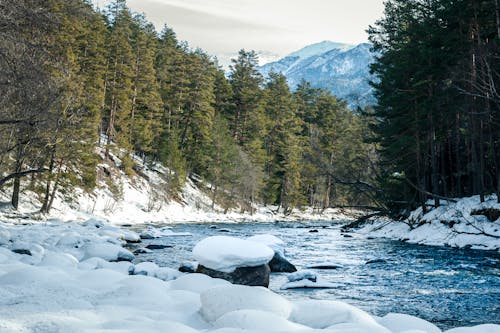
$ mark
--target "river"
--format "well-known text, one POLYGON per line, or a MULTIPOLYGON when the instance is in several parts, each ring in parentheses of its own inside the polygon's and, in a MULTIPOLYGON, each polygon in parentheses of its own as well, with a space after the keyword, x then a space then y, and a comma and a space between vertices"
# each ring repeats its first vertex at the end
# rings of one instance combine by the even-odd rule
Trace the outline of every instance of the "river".
POLYGON ((381 316, 390 312, 405 313, 425 319, 445 329, 461 326, 471 326, 486 323, 500 323, 500 254, 496 252, 415 245, 384 239, 369 239, 353 234, 345 236, 340 232, 340 224, 332 223, 268 223, 218 224, 214 226, 207 224, 184 224, 168 225, 173 232, 189 232, 191 236, 166 237, 146 241, 140 245, 155 244, 172 245, 173 247, 138 256, 137 261, 153 261, 162 266, 177 268, 183 261, 192 261, 191 250, 198 241, 208 236, 221 235, 244 237, 265 233, 277 236, 286 243, 286 257, 299 269, 306 269, 309 265, 326 262, 338 264, 342 267, 332 270, 314 270, 323 278, 337 285, 332 289, 308 289, 280 290, 280 286, 287 281, 286 274, 272 274, 270 288, 290 299, 308 299, 341 300, 363 309, 371 314, 381 316), (383 262, 366 265, 366 261, 383 258, 383 262))

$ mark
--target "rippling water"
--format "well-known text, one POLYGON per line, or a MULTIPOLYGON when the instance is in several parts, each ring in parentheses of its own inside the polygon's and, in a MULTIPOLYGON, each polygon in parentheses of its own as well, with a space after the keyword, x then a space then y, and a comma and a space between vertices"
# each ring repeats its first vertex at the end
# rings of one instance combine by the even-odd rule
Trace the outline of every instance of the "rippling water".
POLYGON ((496 252, 413 245, 400 242, 381 239, 368 240, 355 235, 349 238, 342 235, 338 224, 320 223, 295 223, 249 224, 218 224, 215 230, 207 224, 180 224, 172 226, 171 230, 177 232, 190 232, 192 236, 167 237, 146 241, 141 245, 154 244, 172 245, 174 247, 138 256, 137 261, 152 260, 161 266, 178 267, 183 261, 192 261, 191 250, 200 239, 215 235, 227 235, 243 237, 264 233, 273 234, 286 242, 286 256, 299 270, 316 263, 328 262, 338 264, 343 267, 335 270, 316 270, 321 277, 338 285, 333 289, 300 289, 283 291, 278 288, 286 281, 286 274, 272 274, 270 289, 291 299, 314 299, 341 300, 361 308, 372 314, 381 316, 391 312, 406 313, 426 319, 445 329, 461 326, 470 326, 485 323, 500 323, 500 254, 496 252), (365 264, 369 259, 385 259, 383 263, 365 264), (311 234, 311 228, 318 231, 311 234))

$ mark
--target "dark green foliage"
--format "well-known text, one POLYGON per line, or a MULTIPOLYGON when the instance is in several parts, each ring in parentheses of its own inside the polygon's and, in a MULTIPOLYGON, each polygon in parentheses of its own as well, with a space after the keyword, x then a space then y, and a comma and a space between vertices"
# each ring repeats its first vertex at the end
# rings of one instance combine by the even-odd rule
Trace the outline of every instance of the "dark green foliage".
POLYGON ((104 13, 97 13, 86 0, 13 1, 0 0, 0 140, 0 186, 13 184, 13 204, 17 207, 22 179, 31 174, 31 188, 39 192, 43 203, 42 211, 49 212, 57 192, 69 196, 76 185, 89 191, 104 181, 118 197, 122 192, 110 177, 97 180, 97 166, 104 158, 110 165, 118 156, 123 172, 134 176, 138 157, 150 165, 159 162, 168 168, 168 188, 162 189, 172 197, 177 197, 188 176, 201 182, 199 187, 207 189, 215 206, 253 212, 256 203, 274 204, 288 213, 295 207, 310 205, 322 209, 353 200, 359 203, 370 201, 345 185, 369 179, 370 146, 361 140, 366 129, 359 116, 350 112, 342 101, 303 82, 295 93, 291 92, 284 76, 272 73, 266 82, 257 69, 257 53, 243 50, 233 62, 227 77, 216 61, 200 50, 193 50, 178 41, 174 32, 166 26, 159 35, 144 16, 132 13, 124 0, 112 0, 104 13))
POLYGON ((433 198, 437 206, 441 198, 480 194, 483 200, 486 193, 500 192, 499 107, 497 90, 500 77, 499 42, 498 2, 493 0, 488 1, 416 0, 393 0, 386 3, 385 17, 369 30, 370 38, 379 55, 371 71, 378 77, 374 85, 379 103, 373 115, 376 123, 374 127, 380 141, 383 174, 381 181, 388 191, 386 200, 393 210, 424 205, 427 199, 433 198))

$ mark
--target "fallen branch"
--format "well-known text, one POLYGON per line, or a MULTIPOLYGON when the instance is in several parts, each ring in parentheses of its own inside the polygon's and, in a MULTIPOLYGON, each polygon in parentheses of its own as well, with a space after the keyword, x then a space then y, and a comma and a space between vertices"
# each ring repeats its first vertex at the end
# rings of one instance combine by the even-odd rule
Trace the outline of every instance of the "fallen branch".
POLYGON ((341 231, 345 231, 349 229, 353 229, 358 228, 365 224, 370 218, 378 216, 385 216, 387 212, 379 211, 377 212, 376 212, 365 215, 346 225, 342 226, 341 231))
POLYGON ((46 168, 41 168, 39 169, 33 169, 15 173, 9 175, 1 179, 0 180, 0 187, 1 187, 7 182, 12 179, 19 177, 23 177, 32 174, 37 173, 41 173, 49 170, 46 168))
POLYGON ((435 194, 420 188, 412 182, 406 177, 404 177, 405 181, 412 187, 418 191, 429 196, 433 197, 433 198, 447 201, 452 202, 457 202, 457 200, 455 199, 450 198, 435 194))

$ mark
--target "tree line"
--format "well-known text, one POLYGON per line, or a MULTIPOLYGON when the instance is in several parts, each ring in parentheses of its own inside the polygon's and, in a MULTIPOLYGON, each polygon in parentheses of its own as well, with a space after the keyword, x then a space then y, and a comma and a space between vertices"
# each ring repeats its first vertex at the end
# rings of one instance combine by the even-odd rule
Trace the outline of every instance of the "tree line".
POLYGON ((307 205, 321 210, 335 205, 366 204, 378 199, 363 188, 374 177, 371 166, 376 158, 374 146, 365 140, 371 133, 368 123, 359 113, 350 111, 344 102, 304 81, 292 93, 283 75, 274 73, 265 79, 257 70, 258 59, 255 52, 241 50, 227 73, 218 65, 217 60, 177 39, 174 31, 166 25, 159 34, 143 15, 131 12, 124 0, 115 0, 103 11, 96 10, 88 0, 0 0, 0 188, 12 190, 11 204, 17 209, 23 188, 35 191, 41 199, 43 212, 49 212, 57 194, 67 195, 76 187, 92 192, 105 174, 97 172, 103 163, 119 159, 119 167, 131 177, 138 172, 135 157, 150 165, 160 163, 168 168, 168 188, 164 189, 172 198, 181 190, 187 177, 202 180, 215 205, 252 212, 255 203, 274 205, 289 213, 292 208, 307 205))
POLYGON ((384 201, 395 212, 421 205, 426 210, 426 201, 430 198, 434 199, 434 206, 440 206, 440 200, 478 194, 483 202, 487 194, 496 193, 500 203, 500 101, 499 96, 500 66, 500 21, 498 0, 390 0, 385 3, 385 16, 369 29, 370 39, 377 54, 376 60, 371 69, 376 78, 373 83, 378 104, 372 114, 372 124, 380 149, 379 179, 385 195, 384 201))

